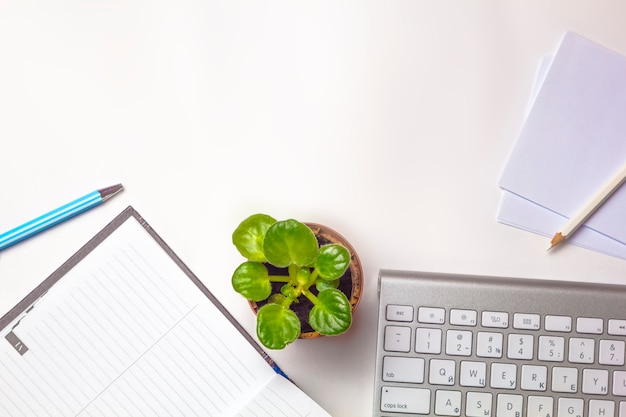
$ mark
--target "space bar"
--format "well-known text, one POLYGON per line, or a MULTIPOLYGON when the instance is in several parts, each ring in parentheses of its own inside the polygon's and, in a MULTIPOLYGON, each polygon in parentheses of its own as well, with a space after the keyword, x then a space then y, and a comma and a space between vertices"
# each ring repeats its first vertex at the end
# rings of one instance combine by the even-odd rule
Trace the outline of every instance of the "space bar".
POLYGON ((418 414, 429 414, 430 410, 430 391, 426 389, 402 387, 383 386, 381 398, 381 411, 387 412, 413 413, 418 414))

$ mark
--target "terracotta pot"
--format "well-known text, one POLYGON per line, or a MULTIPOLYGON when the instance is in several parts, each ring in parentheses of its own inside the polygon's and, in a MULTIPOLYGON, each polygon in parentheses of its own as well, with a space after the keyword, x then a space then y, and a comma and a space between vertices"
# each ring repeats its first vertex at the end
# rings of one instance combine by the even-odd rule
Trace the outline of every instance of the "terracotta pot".
MULTIPOLYGON (((316 237, 320 246, 335 243, 340 244, 347 248, 351 255, 351 261, 349 267, 339 281, 339 288, 346 296, 350 302, 352 314, 356 310, 361 298, 363 287, 363 274, 361 262, 356 252, 351 244, 341 235, 332 229, 320 224, 305 222, 306 225, 312 230, 316 237)), ((313 305, 306 297, 301 297, 300 302, 291 304, 291 307, 301 320, 301 327, 302 331, 299 338, 304 339, 316 338, 321 336, 318 332, 314 331, 307 322, 308 312, 313 305)), ((266 265, 270 274, 280 274, 287 275, 287 268, 277 268, 271 265, 267 264, 266 265)), ((259 302, 249 301, 250 306, 255 313, 267 302, 263 301, 259 302)), ((284 283, 273 283, 273 292, 280 292, 280 288, 284 283)), ((311 290, 316 293, 315 287, 311 290)))

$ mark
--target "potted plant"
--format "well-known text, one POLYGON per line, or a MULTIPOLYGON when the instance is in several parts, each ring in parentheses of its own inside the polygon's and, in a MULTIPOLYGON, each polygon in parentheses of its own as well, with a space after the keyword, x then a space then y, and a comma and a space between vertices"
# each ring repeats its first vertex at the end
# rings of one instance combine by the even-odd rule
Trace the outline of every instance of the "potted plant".
POLYGON ((265 214, 255 214, 244 220, 233 233, 232 240, 236 248, 247 260, 237 267, 232 276, 233 288, 247 299, 257 314, 256 330, 259 341, 268 349, 282 349, 297 339, 322 335, 330 336, 342 334, 350 328, 352 321, 352 314, 360 298, 362 273, 360 263, 353 249, 344 238, 326 227, 310 223, 302 223, 293 219, 278 221, 265 214))

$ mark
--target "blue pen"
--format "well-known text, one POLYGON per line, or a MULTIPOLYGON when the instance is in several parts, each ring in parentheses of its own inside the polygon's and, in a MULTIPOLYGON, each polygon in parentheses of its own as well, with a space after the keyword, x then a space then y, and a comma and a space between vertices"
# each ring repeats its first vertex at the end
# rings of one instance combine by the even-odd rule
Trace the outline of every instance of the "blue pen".
POLYGON ((107 187, 90 193, 30 221, 7 232, 0 234, 0 251, 18 242, 34 235, 68 219, 100 204, 104 202, 118 193, 123 189, 121 183, 113 186, 107 187))

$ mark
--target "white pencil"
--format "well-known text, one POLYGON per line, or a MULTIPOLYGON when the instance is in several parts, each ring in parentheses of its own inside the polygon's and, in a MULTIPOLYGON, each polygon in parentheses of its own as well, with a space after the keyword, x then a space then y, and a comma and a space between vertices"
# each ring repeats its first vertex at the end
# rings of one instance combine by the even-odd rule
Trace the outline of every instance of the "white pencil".
POLYGON ((611 194, 619 188, 626 179, 626 165, 625 163, 612 179, 606 184, 591 198, 587 202, 579 212, 568 220, 558 233, 554 235, 547 250, 551 249, 564 241, 574 233, 608 198, 611 194))

